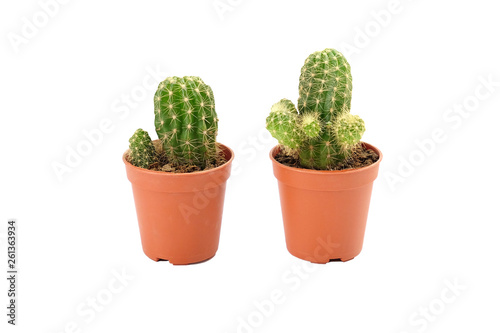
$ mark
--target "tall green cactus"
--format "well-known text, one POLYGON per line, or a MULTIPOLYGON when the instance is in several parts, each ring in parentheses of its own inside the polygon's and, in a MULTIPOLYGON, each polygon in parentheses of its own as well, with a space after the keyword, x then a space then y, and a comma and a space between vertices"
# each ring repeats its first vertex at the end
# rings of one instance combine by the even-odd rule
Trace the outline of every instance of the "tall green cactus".
POLYGON ((181 77, 170 77, 161 82, 154 97, 155 111, 155 125, 158 138, 162 140, 164 149, 170 162, 179 165, 194 165, 203 168, 214 162, 217 156, 216 138, 218 126, 218 121, 212 89, 203 82, 201 78, 192 76, 181 77))
POLYGON ((129 140, 130 145, 129 146, 129 159, 130 163, 138 167, 148 169, 151 165, 157 161, 156 153, 155 148, 151 139, 148 133, 142 129, 138 129, 129 140))
POLYGON ((297 152, 302 167, 315 169, 329 169, 342 162, 351 155, 352 150, 359 142, 365 130, 364 122, 361 118, 350 114, 350 110, 352 90, 352 80, 349 64, 341 53, 333 49, 327 49, 313 53, 306 59, 301 71, 299 87, 298 112, 290 100, 282 100, 271 108, 271 113, 267 119, 266 126, 271 133, 288 152, 297 152))

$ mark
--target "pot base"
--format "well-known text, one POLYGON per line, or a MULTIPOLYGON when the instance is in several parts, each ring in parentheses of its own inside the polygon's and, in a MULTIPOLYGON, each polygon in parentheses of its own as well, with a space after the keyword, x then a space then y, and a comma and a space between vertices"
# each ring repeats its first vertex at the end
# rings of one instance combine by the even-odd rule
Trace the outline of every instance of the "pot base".
POLYGON ((287 248, 288 252, 295 257, 309 262, 315 264, 326 264, 330 262, 346 262, 351 260, 355 258, 359 255, 360 252, 354 255, 351 254, 340 257, 329 258, 329 256, 323 257, 311 256, 310 254, 306 253, 302 253, 300 254, 294 251, 287 248))
POLYGON ((165 261, 175 266, 187 265, 191 265, 203 263, 210 260, 215 257, 215 254, 212 255, 206 258, 198 259, 181 259, 177 258, 171 259, 157 258, 153 256, 146 254, 147 257, 156 262, 165 261))

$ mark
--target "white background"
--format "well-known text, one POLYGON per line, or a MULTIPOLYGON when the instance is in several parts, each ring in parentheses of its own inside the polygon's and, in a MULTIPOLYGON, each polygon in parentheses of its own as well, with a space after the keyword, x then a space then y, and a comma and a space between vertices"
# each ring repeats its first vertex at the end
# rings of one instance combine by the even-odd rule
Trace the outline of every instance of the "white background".
MULTIPOLYGON (((498 7, 492 0, 459 1, 401 0, 395 8, 389 0, 363 1, 308 1, 220 0, 231 9, 218 13, 212 1, 66 1, 46 22, 39 1, 2 2, 0 6, 1 35, 0 88, 1 182, 0 241, 4 250, 7 218, 17 218, 20 230, 19 251, 20 262, 18 327, 6 325, 6 279, 0 282, 1 332, 382 332, 499 332, 499 288, 498 149, 493 139, 499 123, 500 86, 485 87, 481 80, 500 81, 500 59, 498 7), (385 155, 373 193, 363 253, 351 262, 311 265, 291 256, 286 250, 276 182, 267 153, 275 143, 262 128, 271 105, 285 97, 296 101, 300 68, 308 54, 328 47, 342 50, 351 64, 354 88, 352 112, 364 118, 367 128, 364 140, 380 148, 385 155), (235 149, 236 160, 227 190, 220 247, 215 258, 203 264, 177 267, 165 262, 154 263, 142 253, 132 194, 121 158, 135 129, 141 127, 153 133, 153 87, 131 107, 123 109, 125 95, 139 94, 149 69, 161 68, 161 77, 195 75, 202 77, 214 90, 220 122, 219 141, 235 149), (77 165, 59 179, 53 169, 54 162, 65 163, 67 152, 86 140, 83 132, 95 130, 105 118, 112 122, 112 128, 77 165), (132 279, 108 300, 108 285, 123 269, 132 279), (260 311, 255 302, 268 304, 272 291, 283 294, 281 303, 260 311), (86 303, 95 296, 109 302, 93 313, 86 303), (39 28, 23 36, 23 27, 35 18, 39 28), (445 140, 429 145, 434 130, 443 133, 445 140), (393 10, 382 26, 373 15, 393 10), (426 156, 415 142, 427 142, 426 156), (465 105, 463 117, 451 108, 465 105), (460 284, 460 290, 449 290, 449 284, 460 284), (13 38, 26 38, 18 45, 12 42, 13 38), (420 314, 430 308, 428 318, 420 314)), ((1 260, 6 266, 6 253, 2 249, 1 260)))

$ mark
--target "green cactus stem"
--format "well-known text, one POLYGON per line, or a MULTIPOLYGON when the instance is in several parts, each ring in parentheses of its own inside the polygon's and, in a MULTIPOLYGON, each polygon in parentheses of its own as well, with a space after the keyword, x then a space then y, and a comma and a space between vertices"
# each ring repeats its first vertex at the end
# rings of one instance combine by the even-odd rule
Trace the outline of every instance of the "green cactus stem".
POLYGON ((195 165, 203 169, 216 160, 217 152, 216 140, 218 125, 218 121, 212 89, 198 77, 192 76, 181 77, 170 77, 161 82, 154 97, 155 113, 155 125, 158 136, 162 141, 165 152, 170 162, 177 165, 195 165))
POLYGON ((339 144, 343 150, 348 150, 359 142, 361 138, 365 131, 365 125, 363 120, 359 116, 346 113, 337 118, 333 128, 334 135, 337 139, 339 144))
POLYGON ((155 148, 151 139, 148 133, 142 129, 138 129, 129 140, 129 153, 128 158, 130 163, 138 167, 148 169, 157 160, 155 148))
POLYGON ((333 49, 326 49, 323 51, 313 53, 306 59, 301 71, 299 85, 299 94, 298 105, 299 113, 303 114, 315 112, 319 114, 321 119, 326 122, 331 121, 333 122, 337 116, 345 111, 349 112, 351 103, 352 91, 352 78, 350 70, 350 65, 341 53, 333 49))
POLYGON ((308 113, 310 114, 305 114, 301 117, 302 123, 301 122, 301 127, 305 135, 310 138, 315 138, 319 136, 321 129, 321 125, 319 117, 320 116, 316 113, 308 113))
POLYGON ((292 101, 285 99, 283 99, 272 106, 270 115, 268 117, 266 123, 267 128, 276 139, 278 139, 279 143, 291 149, 297 149, 302 141, 300 130, 298 124, 298 113, 292 101))

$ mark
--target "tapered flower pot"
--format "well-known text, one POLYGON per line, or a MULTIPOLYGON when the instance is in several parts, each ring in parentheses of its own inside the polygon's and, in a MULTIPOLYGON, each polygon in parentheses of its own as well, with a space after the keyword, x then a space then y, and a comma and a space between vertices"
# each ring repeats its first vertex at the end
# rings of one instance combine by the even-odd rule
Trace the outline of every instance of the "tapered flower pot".
POLYGON ((153 260, 166 260, 175 265, 181 265, 201 262, 212 258, 216 253, 218 248, 226 184, 229 177, 234 154, 231 149, 219 143, 227 162, 216 168, 204 171, 189 173, 170 173, 143 169, 134 166, 127 161, 127 152, 123 155, 127 176, 132 185, 142 244, 144 253, 153 260))
POLYGON ((373 183, 377 176, 382 156, 381 151, 369 144, 363 143, 366 147, 375 151, 379 156, 378 161, 368 166, 362 168, 337 171, 323 171, 297 168, 286 166, 278 162, 274 158, 279 151, 279 146, 274 147, 269 154, 273 165, 274 174, 278 181, 287 249, 293 256, 315 263, 326 263, 330 261, 347 261, 354 258, 360 253, 362 248, 373 183))

